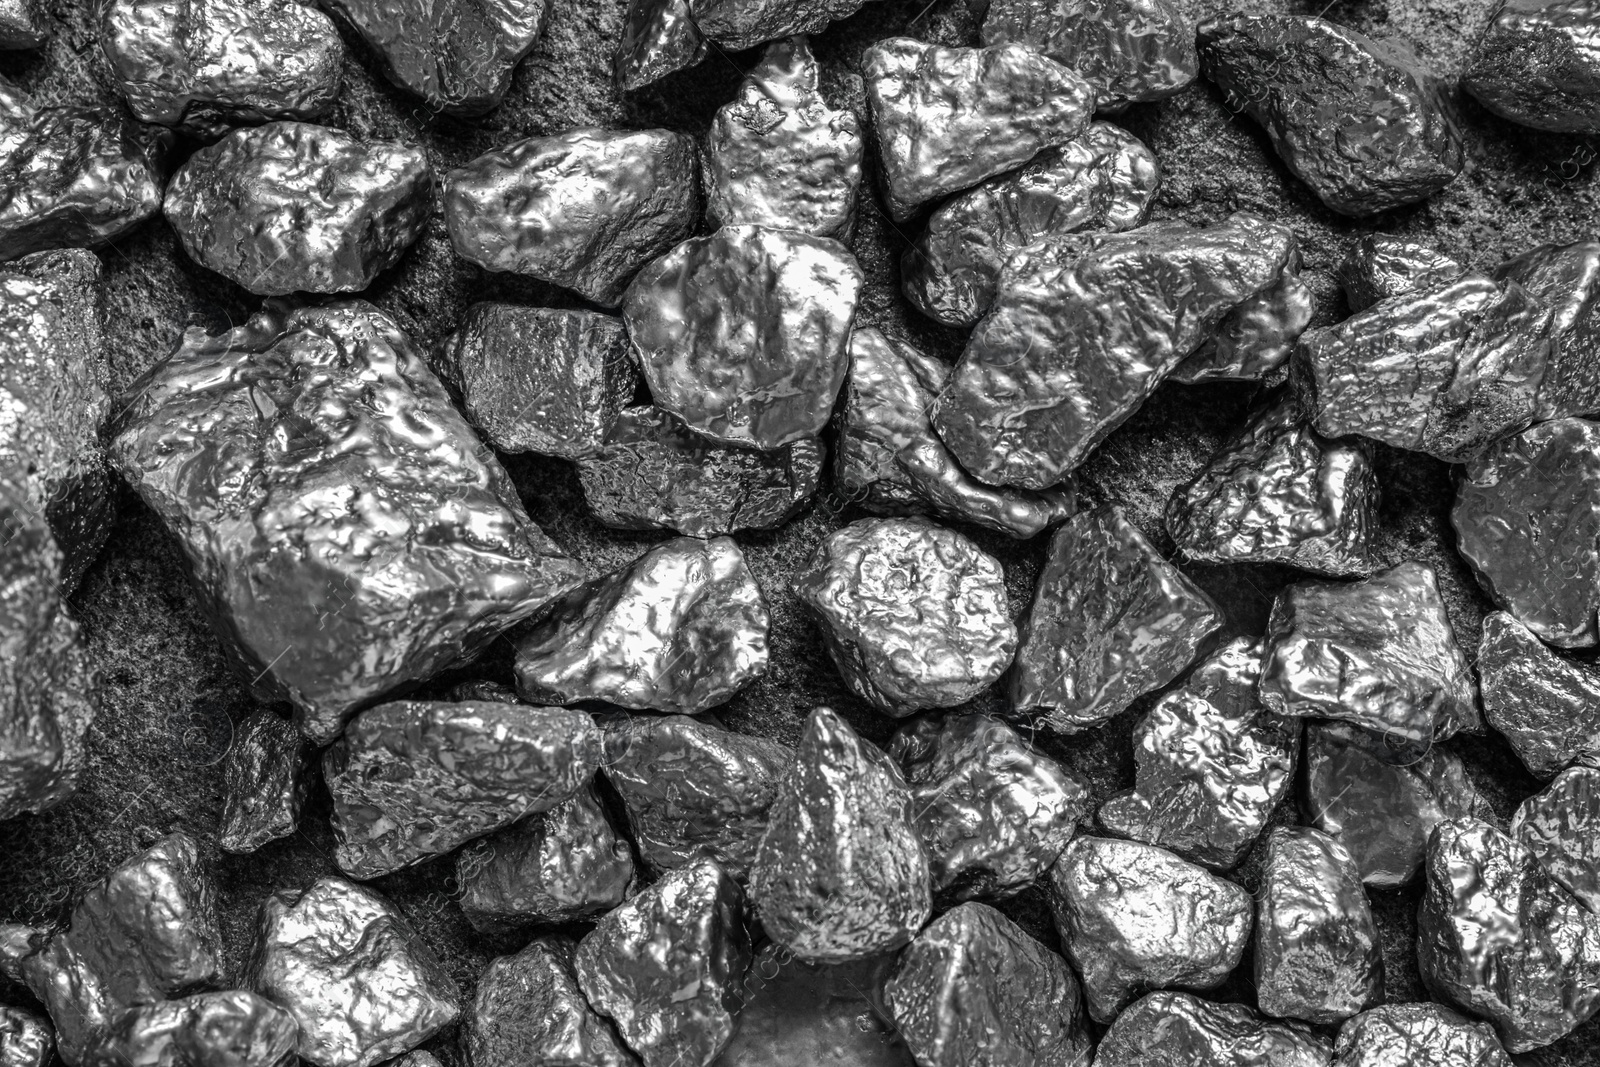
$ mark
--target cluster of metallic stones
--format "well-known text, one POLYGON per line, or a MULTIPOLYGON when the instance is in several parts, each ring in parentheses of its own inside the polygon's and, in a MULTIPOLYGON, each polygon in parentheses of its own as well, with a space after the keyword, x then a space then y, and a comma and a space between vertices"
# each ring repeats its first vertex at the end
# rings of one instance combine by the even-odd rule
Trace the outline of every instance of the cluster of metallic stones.
MULTIPOLYGON (((1350 317, 1318 327, 1289 228, 1244 212, 1204 227, 1149 219, 1161 171, 1150 149, 1104 117, 1206 78, 1260 125, 1290 171, 1333 212, 1360 216, 1426 200, 1462 171, 1464 150, 1449 90, 1398 37, 1375 40, 1315 16, 1233 16, 1191 26, 1173 0, 992 0, 977 48, 890 37, 865 50, 863 106, 830 104, 805 35, 855 13, 864 0, 631 0, 615 56, 619 85, 633 90, 720 51, 771 43, 700 145, 679 131, 581 128, 513 141, 437 177, 422 149, 321 126, 338 96, 345 49, 333 18, 298 2, 109 0, 99 15, 105 59, 133 117, 0 91, 0 818, 52 807, 74 790, 94 709, 92 671, 65 602, 106 538, 118 474, 181 544, 223 649, 266 702, 236 728, 218 847, 243 854, 295 832, 319 776, 329 796, 339 871, 265 897, 249 963, 225 962, 209 848, 182 832, 161 839, 87 888, 60 924, 0 927, 0 973, 37 1003, 0 1009, 0 1063, 182 1067, 437 1067, 420 1045, 454 1025, 469 1067, 754 1065, 777 1043, 862 1063, 1359 1067, 1493 1066, 1562 1038, 1600 1009, 1600 671, 1585 657, 1600 632, 1600 242, 1538 247, 1485 273, 1401 237, 1365 236, 1338 270, 1350 317), (248 323, 217 335, 194 327, 115 405, 106 392, 97 247, 161 213, 194 263, 268 300, 248 323), (1174 560, 1117 506, 1078 500, 1074 472, 1167 380, 1262 382, 1261 404, 1164 509, 1174 560), (1378 551, 1375 442, 1459 464, 1458 551, 1494 604, 1474 658, 1462 648, 1432 566, 1378 551), (475 304, 431 362, 396 319, 356 296, 389 270, 431 225, 437 191, 450 244, 462 261, 566 289, 596 310, 475 304), (883 749, 826 706, 812 710, 795 747, 726 729, 712 713, 768 671, 770 605, 781 597, 810 617, 846 691, 901 724, 883 749), (884 216, 915 228, 900 276, 907 301, 932 320, 972 332, 953 368, 856 319, 864 275, 850 251, 871 138, 884 216), (364 881, 452 853, 464 916, 485 934, 534 936, 462 991, 407 916, 364 881), (495 450, 572 461, 595 519, 617 529, 677 532, 598 576, 532 522, 495 450), (763 587, 731 532, 781 526, 819 487, 831 420, 834 482, 870 515, 823 536, 789 588, 763 587), (1415 959, 1435 1004, 1385 1004, 1385 968, 1368 893, 1422 877, 1415 959), (1030 736, 1086 732, 1138 705, 1133 783, 1104 799, 1030 736), (1284 565, 1304 574, 1277 597, 1263 633, 1242 635, 1179 563, 1284 565), (1544 787, 1502 825, 1447 739, 1493 728, 1544 787), (1013 605, 1002 563, 946 522, 1047 543, 1030 603, 1013 605), (429 700, 404 695, 510 633, 515 689, 484 678, 429 700), (1032 889, 1050 903, 1056 946, 996 908, 1032 889), (1204 999, 1246 965, 1255 1005, 1204 999), (201 143, 168 179, 163 156, 176 133, 201 143), (972 704, 997 685, 1010 699, 1002 717, 972 704)), ((494 107, 545 27, 550 3, 325 1, 395 83, 434 110, 469 117, 494 107)), ((1513 0, 1495 14, 1460 81, 1490 111, 1540 129, 1600 133, 1600 14, 1586 4, 1513 0)), ((22 0, 0 0, 0 48, 38 47, 43 25, 22 0)))

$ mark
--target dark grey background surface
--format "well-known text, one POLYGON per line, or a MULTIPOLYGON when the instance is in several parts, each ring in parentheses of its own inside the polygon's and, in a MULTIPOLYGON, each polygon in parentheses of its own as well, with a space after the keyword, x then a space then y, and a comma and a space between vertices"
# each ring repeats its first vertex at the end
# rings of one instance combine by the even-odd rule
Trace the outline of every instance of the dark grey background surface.
MULTIPOLYGON (((221 755, 251 700, 227 670, 188 586, 179 549, 144 507, 124 490, 112 541, 71 602, 100 674, 101 713, 89 736, 90 764, 78 796, 51 813, 0 824, 0 920, 40 922, 61 916, 76 889, 164 833, 183 828, 211 846, 222 809, 221 755)), ((1413 235, 1479 268, 1541 243, 1591 237, 1599 228, 1593 147, 1583 139, 1519 129, 1462 100, 1468 163, 1462 177, 1426 204, 1356 224, 1329 214, 1284 169, 1253 122, 1228 110, 1219 92, 1201 81, 1164 104, 1140 106, 1119 119, 1155 151, 1164 173, 1153 216, 1209 223, 1243 208, 1286 222, 1300 237, 1322 324, 1347 313, 1329 273, 1359 233, 1377 231, 1413 235)), ((548 33, 519 70, 505 104, 471 124, 432 116, 377 74, 369 53, 352 34, 342 99, 329 123, 361 135, 421 142, 440 172, 511 140, 577 126, 668 127, 701 135, 759 53, 711 54, 701 65, 624 100, 611 86, 610 59, 624 0, 557 0, 548 33)), ((885 742, 893 725, 847 694, 787 590, 787 577, 827 532, 859 515, 826 488, 812 508, 778 532, 738 537, 773 608, 772 669, 721 713, 729 727, 794 741, 809 707, 829 702, 872 739, 885 742)), ((164 355, 187 324, 219 329, 244 321, 258 300, 190 262, 158 219, 101 253, 108 271, 108 357, 118 390, 164 355)), ((1085 469, 1087 497, 1121 502, 1144 531, 1170 552, 1159 518, 1165 499, 1245 414, 1254 386, 1167 387, 1101 448, 1085 469)), ((1455 555, 1448 520, 1453 471, 1442 462, 1379 447, 1383 560, 1422 559, 1438 568, 1459 636, 1471 656, 1486 603, 1455 555)), ((537 283, 485 273, 455 258, 437 214, 419 245, 366 293, 431 350, 451 331, 467 304, 478 298, 571 307, 576 298, 537 283)), ((1186 0, 1195 19, 1236 10, 1316 12, 1374 34, 1407 35, 1433 70, 1453 81, 1494 0, 1348 0, 1341 2, 1186 0)), ((901 33, 947 44, 974 44, 985 0, 879 0, 814 39, 832 102, 860 107, 859 56, 873 40, 901 33)), ((229 962, 237 974, 248 952, 256 909, 267 892, 333 871, 325 800, 318 797, 299 834, 248 857, 218 857, 229 962)), ((0 54, 0 71, 43 102, 115 101, 94 32, 92 0, 42 0, 38 7, 52 41, 37 54, 0 54)), ((657 536, 611 532, 589 519, 571 467, 556 461, 512 457, 507 462, 535 519, 566 548, 601 572, 626 562, 657 536)), ((916 224, 896 228, 878 209, 870 175, 854 247, 868 278, 859 318, 953 360, 963 336, 919 319, 898 295, 898 258, 916 224)), ((418 925, 467 992, 489 959, 518 945, 474 935, 451 898, 453 861, 446 858, 375 882, 418 925)), ((1099 797, 1132 783, 1130 729, 1150 699, 1086 736, 1037 738, 1044 748, 1088 777, 1099 797)), ((1275 591, 1296 576, 1283 568, 1185 567, 1227 610, 1231 633, 1260 634, 1275 591)), ((1376 894, 1392 999, 1423 999, 1412 948, 1417 890, 1376 894)), ((1454 743, 1504 819, 1536 786, 1503 744, 1492 737, 1454 743)), ((967 530, 1005 564, 1014 612, 1025 610, 1045 545, 967 530)), ((1600 1024, 1590 1023, 1564 1041, 1518 1060, 1543 1065, 1600 1064, 1600 1024)), ((1006 908, 1039 937, 1057 944, 1041 897, 1030 893, 1006 908)), ((509 679, 509 645, 499 641, 483 662, 451 676, 509 679)), ((1249 1000, 1248 966, 1218 995, 1249 1000)), ((454 1062, 454 1037, 448 1031, 427 1046, 454 1062)), ((1249 859, 1238 877, 1254 888, 1249 859)))

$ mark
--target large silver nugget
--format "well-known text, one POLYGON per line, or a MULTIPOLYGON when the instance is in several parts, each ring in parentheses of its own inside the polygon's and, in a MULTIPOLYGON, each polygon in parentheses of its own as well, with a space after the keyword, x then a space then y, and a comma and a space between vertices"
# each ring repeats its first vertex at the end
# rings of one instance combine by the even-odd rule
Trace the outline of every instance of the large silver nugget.
POLYGON ((1600 12, 1587 0, 1512 0, 1497 6, 1461 73, 1461 87, 1491 112, 1534 129, 1585 134, 1600 134, 1600 12))
POLYGON ((465 1021, 461 1047, 468 1067, 552 1067, 569 1064, 590 1067, 638 1067, 639 1061, 618 1038, 609 1022, 588 1005, 572 971, 575 943, 568 937, 549 935, 533 940, 517 954, 496 958, 479 979, 473 1006, 465 1021))
POLYGON ((1600 768, 1581 766, 1566 769, 1542 792, 1523 801, 1512 820, 1509 834, 1530 851, 1545 869, 1591 911, 1600 914, 1600 833, 1600 768))
POLYGON ((1363 311, 1375 304, 1405 293, 1436 288, 1460 277, 1467 270, 1461 263, 1421 242, 1385 234, 1366 234, 1359 239, 1340 263, 1336 272, 1351 313, 1363 311))
POLYGON ((1333 1067, 1513 1067, 1491 1025, 1468 1018, 1448 1008, 1432 1003, 1388 1004, 1366 1011, 1345 1023, 1339 1031, 1333 1067))
POLYGON ((1573 762, 1600 762, 1600 672, 1589 662, 1565 658, 1555 653, 1514 617, 1501 611, 1485 616, 1477 658, 1482 703, 1486 720, 1499 732, 1533 775, 1548 780, 1573 762))
MULTIPOLYGON (((1268 1020, 1244 1005, 1214 1003, 1186 993, 1161 991, 1149 994, 1123 1010, 1102 1039, 1096 1052, 1095 1067, 1328 1067, 1329 1043, 1305 1026, 1268 1020)), ((1410 1067, 1405 1064, 1384 1064, 1380 1067, 1410 1067)))

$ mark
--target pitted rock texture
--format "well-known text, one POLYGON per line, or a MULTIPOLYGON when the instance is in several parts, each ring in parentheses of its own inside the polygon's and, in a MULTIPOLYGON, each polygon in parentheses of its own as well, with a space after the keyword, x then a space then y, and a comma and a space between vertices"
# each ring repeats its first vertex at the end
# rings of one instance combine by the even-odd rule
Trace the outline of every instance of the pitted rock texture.
POLYGON ((286 1010, 247 989, 203 993, 136 1007, 118 1020, 107 1039, 87 1052, 79 1067, 284 1067, 294 1064, 299 1025, 286 1010))
POLYGON ((1332 1067, 1512 1067, 1511 1061, 1489 1024, 1468 1018, 1444 1006, 1430 1003, 1388 1004, 1366 1011, 1345 1023, 1338 1036, 1332 1067))
POLYGON ((1510 835, 1530 851, 1545 869, 1592 912, 1600 913, 1600 842, 1595 831, 1600 824, 1600 768, 1579 766, 1566 769, 1542 792, 1524 800, 1515 813, 1510 826, 1510 835))
POLYGON ((462 1050, 469 1067, 503 1067, 515 1063, 544 1065, 581 1064, 585 1067, 638 1067, 639 1062, 617 1036, 609 1022, 588 1005, 573 973, 574 941, 558 934, 535 938, 517 954, 496 958, 479 979, 477 994, 465 1022, 462 1050))
POLYGON ((1585 134, 1600 133, 1600 13, 1589 0, 1511 0, 1496 7, 1461 75, 1461 87, 1492 113, 1534 129, 1585 134))
POLYGON ((224 851, 239 854, 252 852, 269 842, 295 833, 314 778, 310 748, 292 721, 264 707, 251 713, 235 730, 223 764, 228 789, 219 844, 224 851))
MULTIPOLYGON (((1267 1019, 1243 1005, 1214 1003, 1186 993, 1163 991, 1149 994, 1126 1008, 1107 1031, 1096 1051, 1095 1067, 1327 1067, 1331 1050, 1327 1041, 1304 1026, 1267 1019)), ((1392 1067, 1373 1063, 1370 1067, 1392 1067)))
POLYGON ((1351 313, 1359 312, 1392 297, 1420 290, 1429 290, 1453 281, 1465 273, 1466 268, 1454 259, 1421 242, 1385 234, 1367 234, 1359 238, 1337 268, 1337 275, 1351 313))
POLYGON ((1505 739, 1533 776, 1549 780, 1571 763, 1600 761, 1600 672, 1589 662, 1565 658, 1547 647, 1531 630, 1503 611, 1485 616, 1476 661, 1485 718, 1505 739))

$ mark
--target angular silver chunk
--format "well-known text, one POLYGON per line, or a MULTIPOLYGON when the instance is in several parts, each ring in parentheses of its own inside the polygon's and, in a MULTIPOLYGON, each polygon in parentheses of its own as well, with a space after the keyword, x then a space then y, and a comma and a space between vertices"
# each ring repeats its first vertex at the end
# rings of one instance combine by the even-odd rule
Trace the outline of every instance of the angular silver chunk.
POLYGON ((1512 0, 1497 6, 1461 73, 1460 86, 1491 112, 1534 129, 1586 134, 1600 133, 1600 12, 1588 0, 1512 0))
POLYGON ((1512 818, 1510 835, 1531 852, 1548 872, 1592 912, 1600 914, 1600 832, 1600 769, 1583 766, 1567 768, 1544 791, 1523 801, 1512 818))
POLYGON ((137 1006, 117 1020, 106 1040, 89 1050, 76 1067, 290 1067, 294 1064, 299 1024, 285 1009, 246 989, 204 993, 137 1006))
POLYGON ((689 7, 696 24, 706 37, 729 50, 741 50, 781 37, 818 31, 832 22, 855 13, 867 0, 689 0, 689 7))
POLYGON ((570 938, 553 935, 534 939, 517 954, 496 958, 479 979, 474 1002, 465 1022, 461 1047, 468 1067, 543 1067, 566 1064, 588 1067, 638 1067, 639 1061, 616 1035, 610 1023, 590 1007, 572 972, 575 944, 570 938))
POLYGON ((48 1021, 34 1012, 21 1008, 5 1006, 0 1008, 0 1063, 8 1067, 47 1067, 54 1051, 54 1033, 48 1021))
POLYGON ((224 851, 237 854, 252 852, 269 842, 294 833, 314 780, 311 750, 293 722, 268 709, 256 709, 237 727, 224 761, 223 776, 228 786, 218 843, 224 851))
MULTIPOLYGON (((1535 419, 1541 421, 1600 412, 1600 367, 1593 355, 1600 342, 1600 241, 1589 240, 1563 245, 1543 245, 1508 260, 1494 269, 1491 276, 1500 281, 1514 281, 1544 304, 1550 316, 1548 337, 1550 346, 1543 378, 1539 383, 1535 419)), ((1596 14, 1595 31, 1600 45, 1600 11, 1596 14)))
POLYGON ((1477 664, 1484 715, 1536 778, 1550 779, 1571 763, 1600 761, 1600 670, 1590 663, 1559 656, 1509 613, 1495 612, 1484 617, 1477 664))
POLYGON ((1396 296, 1421 290, 1429 290, 1451 283, 1467 271, 1464 265, 1424 243, 1387 234, 1367 234, 1358 239, 1336 271, 1350 311, 1356 313, 1396 296))
MULTIPOLYGON (((1244 1005, 1213 1003, 1186 993, 1162 991, 1149 994, 1126 1008, 1107 1031, 1096 1051, 1095 1067, 1327 1067, 1331 1050, 1327 1041, 1301 1024, 1270 1021, 1244 1005)), ((1399 1063, 1380 1067, 1410 1067, 1399 1063)))
POLYGON ((690 11, 690 0, 629 0, 613 60, 614 77, 620 90, 630 92, 644 87, 674 72, 697 64, 707 52, 707 44, 695 24, 690 11))
POLYGON ((1190 384, 1215 381, 1254 381, 1266 379, 1290 359, 1298 340, 1316 313, 1316 300, 1310 287, 1299 278, 1300 260, 1298 249, 1291 257, 1277 283, 1241 302, 1221 320, 1214 335, 1172 372, 1171 380, 1190 384))
POLYGON ((1430 1003, 1387 1004, 1367 1011, 1346 1022, 1339 1032, 1333 1067, 1512 1067, 1511 1061, 1490 1025, 1464 1016, 1444 1006, 1430 1003))

